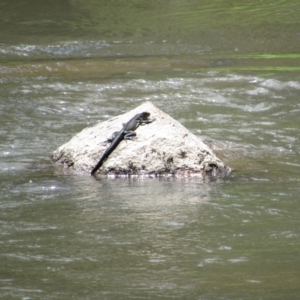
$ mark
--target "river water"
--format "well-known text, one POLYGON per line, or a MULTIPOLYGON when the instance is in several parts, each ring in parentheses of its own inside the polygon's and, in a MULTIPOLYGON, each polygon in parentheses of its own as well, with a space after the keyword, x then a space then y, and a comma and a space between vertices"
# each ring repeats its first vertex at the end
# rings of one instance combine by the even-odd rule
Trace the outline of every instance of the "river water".
POLYGON ((299 141, 300 87, 299 20, 300 5, 298 1, 164 1, 75 1, 2 1, 0 24, 0 115, 1 140, 0 147, 0 299, 294 299, 300 298, 300 164, 299 141), (50 161, 50 153, 82 129, 134 108, 145 101, 151 101, 213 147, 218 156, 234 170, 230 175, 222 178, 186 179, 96 178, 56 167, 50 161))

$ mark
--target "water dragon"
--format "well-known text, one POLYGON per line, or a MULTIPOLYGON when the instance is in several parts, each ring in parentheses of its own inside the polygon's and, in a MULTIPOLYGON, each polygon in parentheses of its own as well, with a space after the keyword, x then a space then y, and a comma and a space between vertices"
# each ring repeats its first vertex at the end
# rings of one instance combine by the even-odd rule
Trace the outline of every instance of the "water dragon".
POLYGON ((130 139, 134 136, 136 136, 136 133, 134 132, 139 126, 140 125, 152 123, 155 119, 148 119, 150 115, 151 114, 147 112, 144 112, 137 114, 125 124, 123 124, 123 128, 118 132, 114 133, 112 139, 111 137, 111 141, 112 141, 110 145, 103 154, 101 158, 97 164, 93 169, 90 174, 93 175, 103 164, 107 159, 109 156, 116 148, 123 139, 130 139))

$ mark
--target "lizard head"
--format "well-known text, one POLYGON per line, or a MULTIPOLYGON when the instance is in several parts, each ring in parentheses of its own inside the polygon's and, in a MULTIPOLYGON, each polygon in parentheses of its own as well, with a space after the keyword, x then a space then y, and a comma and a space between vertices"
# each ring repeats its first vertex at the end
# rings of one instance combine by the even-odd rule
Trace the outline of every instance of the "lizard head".
POLYGON ((142 111, 141 116, 143 119, 147 119, 150 115, 150 113, 148 112, 143 112, 142 111))

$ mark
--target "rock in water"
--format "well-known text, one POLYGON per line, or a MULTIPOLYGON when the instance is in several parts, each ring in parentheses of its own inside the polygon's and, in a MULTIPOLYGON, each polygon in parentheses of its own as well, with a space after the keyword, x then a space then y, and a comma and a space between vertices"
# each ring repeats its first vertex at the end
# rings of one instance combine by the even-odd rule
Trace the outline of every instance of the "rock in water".
POLYGON ((136 129, 137 136, 131 140, 122 140, 115 150, 112 153, 97 172, 97 174, 112 175, 138 175, 161 176, 170 175, 179 176, 210 175, 226 174, 230 172, 230 168, 217 158, 213 151, 196 136, 171 117, 159 109, 150 102, 146 102, 131 111, 91 127, 86 128, 76 135, 71 140, 54 151, 51 157, 54 163, 73 168, 81 171, 90 172, 100 159, 104 151, 111 145, 106 141, 113 133, 122 129, 122 124, 126 123, 135 115, 142 112, 150 112, 150 118, 155 118, 155 121, 149 124, 141 125, 136 129))

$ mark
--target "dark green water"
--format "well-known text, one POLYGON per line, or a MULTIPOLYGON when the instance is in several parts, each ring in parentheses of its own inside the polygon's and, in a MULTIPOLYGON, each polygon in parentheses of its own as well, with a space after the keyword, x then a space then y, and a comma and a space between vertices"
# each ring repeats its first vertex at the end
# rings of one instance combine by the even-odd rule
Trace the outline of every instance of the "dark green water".
POLYGON ((0 5, 0 138, 0 299, 294 299, 299 299, 300 265, 300 183, 299 124, 300 102, 299 3, 295 1, 50 1, 2 1, 0 5), (186 179, 95 179, 86 174, 80 174, 54 167, 50 161, 50 153, 84 128, 134 108, 144 101, 151 101, 213 147, 220 158, 233 168, 232 174, 224 178, 186 179))

